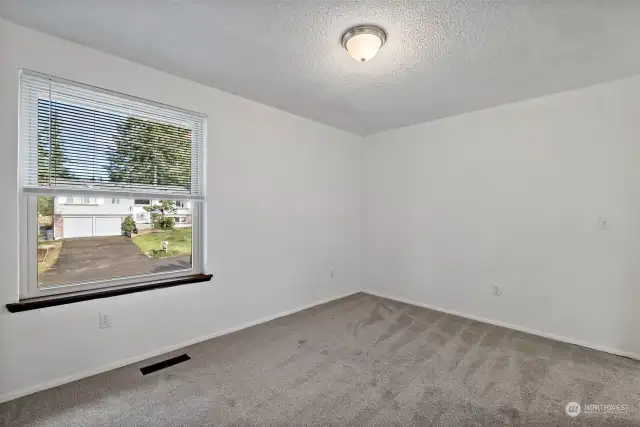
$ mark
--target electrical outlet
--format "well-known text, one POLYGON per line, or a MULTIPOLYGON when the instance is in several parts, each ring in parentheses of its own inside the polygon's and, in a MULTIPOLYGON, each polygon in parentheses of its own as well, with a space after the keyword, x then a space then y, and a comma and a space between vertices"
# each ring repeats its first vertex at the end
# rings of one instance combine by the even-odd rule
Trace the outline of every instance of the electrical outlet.
POLYGON ((99 328, 101 329, 110 328, 111 326, 110 316, 108 314, 100 313, 99 314, 99 328))
POLYGON ((501 296, 502 293, 501 288, 499 285, 493 285, 492 290, 493 295, 496 296, 501 296))

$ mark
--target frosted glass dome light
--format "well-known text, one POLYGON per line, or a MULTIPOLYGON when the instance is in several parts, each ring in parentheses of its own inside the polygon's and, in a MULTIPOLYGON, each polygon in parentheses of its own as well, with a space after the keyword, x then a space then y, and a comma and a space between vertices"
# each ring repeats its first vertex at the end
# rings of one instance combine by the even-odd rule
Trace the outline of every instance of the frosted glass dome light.
POLYGON ((358 26, 348 30, 342 37, 342 45, 353 58, 361 62, 365 62, 373 58, 378 52, 386 40, 386 34, 381 28, 373 26, 358 26))

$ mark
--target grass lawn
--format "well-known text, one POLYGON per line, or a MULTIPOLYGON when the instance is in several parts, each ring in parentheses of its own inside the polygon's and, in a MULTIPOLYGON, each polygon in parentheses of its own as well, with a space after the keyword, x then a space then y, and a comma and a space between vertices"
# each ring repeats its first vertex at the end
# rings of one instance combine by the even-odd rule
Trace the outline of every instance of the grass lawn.
POLYGON ((192 250, 192 227, 186 228, 177 228, 167 231, 156 231, 142 234, 132 237, 133 243, 137 245, 143 253, 151 255, 155 258, 160 258, 169 256, 190 255, 192 250), (168 241, 169 253, 162 252, 162 241, 168 241))

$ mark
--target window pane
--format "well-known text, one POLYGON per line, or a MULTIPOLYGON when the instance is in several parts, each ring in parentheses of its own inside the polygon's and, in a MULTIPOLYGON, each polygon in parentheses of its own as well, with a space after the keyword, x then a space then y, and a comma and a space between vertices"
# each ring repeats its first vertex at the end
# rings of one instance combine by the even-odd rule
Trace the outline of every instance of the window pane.
POLYGON ((94 190, 122 189, 149 193, 180 194, 203 198, 202 174, 205 118, 200 114, 173 108, 119 94, 87 87, 76 83, 23 70, 20 77, 21 120, 28 124, 21 133, 21 142, 25 152, 21 175, 23 189, 33 194, 43 188, 54 189, 77 189, 90 187, 94 190))
POLYGON ((107 280, 191 269, 192 239, 192 210, 184 208, 177 208, 173 201, 155 201, 147 206, 137 206, 133 199, 119 198, 119 203, 95 204, 62 204, 53 197, 32 196, 38 198, 38 284, 40 288, 107 280), (185 218, 181 223, 176 218, 185 218))

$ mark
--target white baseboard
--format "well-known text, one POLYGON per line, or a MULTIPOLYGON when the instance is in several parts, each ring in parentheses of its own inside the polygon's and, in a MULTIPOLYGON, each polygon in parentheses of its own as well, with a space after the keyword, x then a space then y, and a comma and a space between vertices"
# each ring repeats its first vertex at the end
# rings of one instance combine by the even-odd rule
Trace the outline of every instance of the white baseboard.
POLYGON ((566 337, 527 328, 495 320, 443 308, 399 297, 392 296, 374 291, 364 290, 362 292, 384 298, 412 305, 426 308, 462 317, 473 320, 506 328, 558 341, 576 345, 637 360, 640 360, 640 355, 631 352, 607 347, 566 337))
POLYGON ((281 312, 220 331, 156 350, 144 354, 78 373, 52 380, 45 383, 0 395, 0 403, 8 401, 34 393, 112 370, 135 363, 167 353, 214 338, 238 331, 282 317, 316 306, 353 295, 362 291, 354 291, 342 295, 322 300, 293 309, 281 312))

